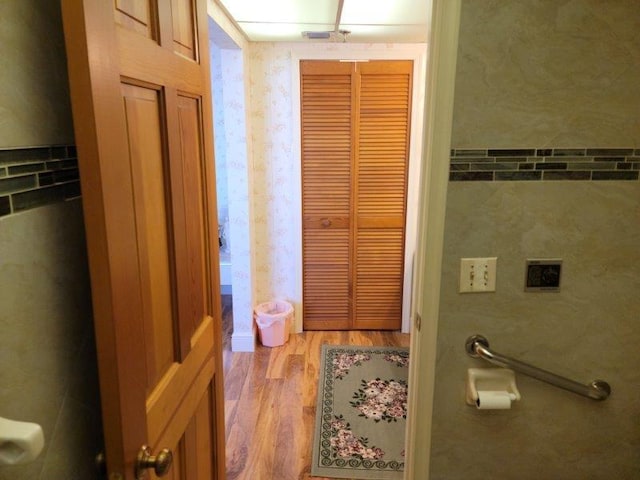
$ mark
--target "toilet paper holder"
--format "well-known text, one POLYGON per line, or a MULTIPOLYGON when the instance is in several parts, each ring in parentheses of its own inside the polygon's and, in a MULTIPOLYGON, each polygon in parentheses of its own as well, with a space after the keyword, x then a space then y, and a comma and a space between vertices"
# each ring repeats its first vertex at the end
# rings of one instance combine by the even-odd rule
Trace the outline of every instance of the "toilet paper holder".
POLYGON ((45 440, 42 428, 39 424, 12 420, 0 416, 0 467, 7 465, 14 465, 27 463, 35 460, 44 448, 45 440))
POLYGON ((479 407, 479 391, 484 392, 502 392, 506 393, 511 401, 521 400, 521 396, 516 384, 515 375, 515 371, 505 368, 469 368, 467 372, 466 397, 466 404, 473 405, 479 407))

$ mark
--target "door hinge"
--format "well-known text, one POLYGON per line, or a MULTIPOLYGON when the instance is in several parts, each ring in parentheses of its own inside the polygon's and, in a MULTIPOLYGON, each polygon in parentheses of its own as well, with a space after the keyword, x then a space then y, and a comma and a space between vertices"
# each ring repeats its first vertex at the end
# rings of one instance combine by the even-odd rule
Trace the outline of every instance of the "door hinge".
POLYGON ((419 331, 421 330, 421 326, 422 320, 420 314, 416 313, 415 318, 415 327, 417 331, 419 331))

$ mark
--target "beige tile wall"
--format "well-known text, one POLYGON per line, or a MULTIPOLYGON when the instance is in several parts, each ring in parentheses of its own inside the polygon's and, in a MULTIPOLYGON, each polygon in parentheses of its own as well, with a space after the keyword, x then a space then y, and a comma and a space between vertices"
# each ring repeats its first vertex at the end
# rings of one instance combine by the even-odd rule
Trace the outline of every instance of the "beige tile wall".
MULTIPOLYGON (((492 478, 499 480, 560 479, 566 480, 634 478, 640 470, 640 372, 640 295, 640 185, 636 182, 608 181, 550 182, 450 182, 448 191, 437 358, 431 480, 470 480, 492 478), (490 366, 467 356, 463 348, 467 336, 477 333, 487 336, 495 350, 583 382, 603 377, 614 389, 610 399, 599 404, 518 374, 522 399, 510 411, 479 411, 464 402, 465 375, 468 367, 490 366), (489 294, 458 294, 458 281, 460 257, 498 256, 497 291, 489 294), (524 260, 539 257, 561 257, 564 261, 560 293, 524 293, 524 260)), ((635 147, 640 144, 640 17, 636 0, 605 2, 593 0, 463 0, 452 148, 635 147)))
POLYGON ((639 110, 640 88, 640 19, 637 0, 618 0, 606 2, 599 0, 464 0, 462 9, 453 130, 454 148, 474 148, 482 146, 493 148, 602 147, 640 147, 640 117, 639 110))
POLYGON ((0 219, 0 360, 0 415, 10 419, 39 423, 43 428, 46 442, 44 451, 35 462, 22 466, 0 467, 0 480, 27 480, 57 478, 95 478, 93 460, 101 445, 101 427, 96 363, 84 234, 80 200, 50 205, 0 219))
MULTIPOLYGON (((21 466, 0 466, 0 480, 97 479, 93 462, 102 442, 96 362, 90 301, 90 289, 84 240, 84 231, 80 199, 41 207, 0 218, 0 417, 39 423, 43 428, 46 442, 44 452, 32 463, 21 466)), ((73 144, 73 136, 59 2, 25 0, 0 3, 0 148, 73 144)))
POLYGON ((637 446, 640 441, 640 386, 639 312, 640 306, 640 187, 637 183, 605 182, 578 182, 569 186, 561 182, 454 182, 449 184, 442 280, 441 314, 439 323, 431 480, 470 480, 492 478, 497 480, 560 479, 567 480, 633 478, 640 465, 637 446), (488 338, 494 350, 584 383, 601 378, 611 383, 613 395, 601 404, 517 374, 522 399, 508 411, 479 411, 464 403, 465 375, 469 367, 491 367, 488 363, 468 357, 463 349, 466 337, 478 333, 488 338), (498 256, 496 293, 459 294, 458 287, 460 257, 498 256), (525 258, 556 257, 563 259, 561 290, 557 293, 524 293, 525 258))
POLYGON ((73 144, 74 140, 64 48, 64 41, 59 2, 36 0, 3 1, 0 7, 0 147, 38 146, 56 144, 73 144))

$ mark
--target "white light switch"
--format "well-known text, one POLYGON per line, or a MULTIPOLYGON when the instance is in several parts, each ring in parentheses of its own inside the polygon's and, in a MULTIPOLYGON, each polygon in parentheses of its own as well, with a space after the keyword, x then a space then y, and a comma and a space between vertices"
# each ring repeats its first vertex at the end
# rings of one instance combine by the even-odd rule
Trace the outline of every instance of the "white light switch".
POLYGON ((462 258, 460 265, 460 282, 459 293, 486 292, 495 292, 496 288, 496 275, 497 257, 489 257, 487 258, 462 258))

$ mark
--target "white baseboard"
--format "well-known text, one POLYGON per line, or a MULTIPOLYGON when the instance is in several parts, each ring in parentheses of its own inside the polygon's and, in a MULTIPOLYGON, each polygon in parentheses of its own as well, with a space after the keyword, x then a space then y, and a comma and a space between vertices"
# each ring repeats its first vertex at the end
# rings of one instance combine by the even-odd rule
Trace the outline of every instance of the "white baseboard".
POLYGON ((250 332, 243 332, 233 333, 231 339, 231 346, 233 352, 254 352, 255 350, 256 334, 255 330, 250 332))

